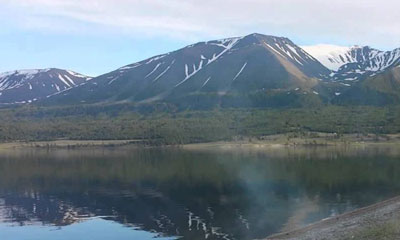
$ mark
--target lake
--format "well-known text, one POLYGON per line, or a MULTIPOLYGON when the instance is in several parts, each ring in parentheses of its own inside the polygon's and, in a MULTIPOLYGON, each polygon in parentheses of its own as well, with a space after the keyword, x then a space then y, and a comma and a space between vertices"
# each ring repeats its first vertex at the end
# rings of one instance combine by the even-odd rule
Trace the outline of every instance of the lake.
POLYGON ((331 147, 303 148, 216 148, 192 150, 173 148, 147 148, 123 147, 100 149, 35 149, 0 151, 0 240, 58 240, 77 239, 81 240, 130 239, 259 239, 280 231, 300 227, 319 220, 387 199, 400 194, 400 151, 394 147, 371 147, 337 148, 331 147))

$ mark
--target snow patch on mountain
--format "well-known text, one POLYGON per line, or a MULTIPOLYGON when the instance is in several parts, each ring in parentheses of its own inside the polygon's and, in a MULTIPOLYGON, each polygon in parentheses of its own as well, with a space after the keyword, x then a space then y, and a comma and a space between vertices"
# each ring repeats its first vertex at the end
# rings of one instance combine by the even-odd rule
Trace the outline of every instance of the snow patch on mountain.
POLYGON ((236 37, 238 38, 233 38, 218 40, 212 43, 209 44, 214 45, 224 48, 222 49, 225 49, 218 54, 214 54, 212 58, 208 60, 207 65, 211 64, 212 63, 222 56, 225 53, 233 48, 238 42, 238 41, 242 39, 244 37, 236 37))
POLYGON ((302 47, 328 68, 332 70, 330 76, 332 81, 342 82, 345 81, 354 81, 356 82, 371 76, 375 75, 400 64, 400 48, 392 51, 382 51, 366 46, 360 46, 346 47, 331 45, 322 44, 314 46, 308 46, 302 47))
POLYGON ((351 53, 352 48, 357 48, 357 46, 349 47, 333 45, 325 44, 319 44, 314 46, 302 46, 303 49, 315 58, 320 62, 326 67, 331 70, 336 71, 342 66, 348 63, 357 62, 357 59, 351 53))

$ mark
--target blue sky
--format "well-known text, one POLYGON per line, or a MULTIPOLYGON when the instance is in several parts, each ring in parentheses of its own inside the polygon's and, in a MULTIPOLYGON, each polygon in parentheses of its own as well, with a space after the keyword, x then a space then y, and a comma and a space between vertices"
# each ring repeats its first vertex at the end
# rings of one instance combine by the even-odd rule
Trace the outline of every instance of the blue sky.
POLYGON ((392 0, 338 0, 332 1, 318 0, 185 0, 13 0, 0 0, 0 52, 2 56, 0 72, 18 69, 55 67, 69 69, 93 76, 108 72, 117 68, 155 55, 174 50, 194 42, 249 34, 255 32, 288 37, 299 45, 310 45, 322 43, 348 46, 356 44, 367 45, 385 50, 400 47, 400 24, 398 17, 399 2, 392 0))
POLYGON ((171 51, 186 45, 186 41, 165 38, 161 39, 151 38, 138 38, 133 36, 119 35, 95 35, 73 34, 45 33, 30 31, 12 30, 4 34, 0 34, 0 51, 3 57, 0 66, 0 72, 19 69, 30 69, 54 67, 73 70, 90 76, 94 76, 114 70, 122 66, 142 60, 148 57, 171 51))

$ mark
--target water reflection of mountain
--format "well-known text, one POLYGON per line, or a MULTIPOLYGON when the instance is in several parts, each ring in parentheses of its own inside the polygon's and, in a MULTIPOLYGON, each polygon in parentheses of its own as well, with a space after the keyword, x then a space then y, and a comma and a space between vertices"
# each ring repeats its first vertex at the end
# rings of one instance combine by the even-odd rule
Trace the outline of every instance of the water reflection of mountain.
POLYGON ((290 225, 315 220, 385 198, 399 189, 400 162, 394 157, 383 157, 380 152, 373 154, 362 151, 356 154, 334 153, 312 154, 308 151, 304 152, 279 153, 251 152, 187 152, 179 150, 123 150, 117 150, 35 151, 20 152, 16 154, 4 154, 0 161, 0 193, 3 218, 21 224, 28 224, 38 222, 60 226, 68 225, 95 216, 99 216, 148 231, 154 231, 166 236, 182 236, 186 239, 245 239, 260 238, 277 231, 286 224, 290 225))

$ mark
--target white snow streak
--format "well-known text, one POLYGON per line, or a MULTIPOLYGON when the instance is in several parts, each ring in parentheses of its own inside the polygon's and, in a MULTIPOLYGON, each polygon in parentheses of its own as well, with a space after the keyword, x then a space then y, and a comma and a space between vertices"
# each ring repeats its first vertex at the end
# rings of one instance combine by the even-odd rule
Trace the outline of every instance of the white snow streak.
POLYGON ((236 75, 233 80, 234 82, 236 80, 245 68, 247 66, 247 62, 245 63, 244 64, 240 70, 236 75))
POLYGON ((220 40, 220 42, 223 42, 219 44, 217 43, 212 43, 212 45, 214 45, 219 46, 224 48, 224 50, 218 54, 216 55, 214 54, 212 59, 209 59, 207 63, 207 65, 208 65, 215 61, 225 53, 234 47, 241 38, 233 38, 232 39, 228 39, 220 40), (227 42, 229 43, 227 45, 223 45, 227 42))
POLYGON ((75 86, 76 84, 74 82, 69 76, 65 75, 64 76, 71 84, 75 86))
POLYGON ((203 60, 201 60, 198 67, 197 68, 195 64, 193 64, 193 72, 191 73, 189 73, 189 69, 187 64, 185 64, 185 77, 186 75, 185 79, 178 83, 175 87, 179 86, 180 85, 185 82, 193 76, 199 71, 202 69, 203 65, 203 60))
POLYGON ((108 82, 108 85, 112 84, 113 82, 119 78, 119 76, 118 76, 114 78, 108 82))
POLYGON ((156 71, 162 63, 158 63, 154 69, 148 74, 144 77, 147 78, 148 77, 156 71))
POLYGON ((138 67, 142 65, 138 63, 135 64, 131 65, 129 65, 125 66, 118 69, 119 70, 124 70, 133 69, 138 67))
POLYGON ((160 55, 152 58, 148 60, 145 64, 148 64, 154 61, 164 58, 167 54, 163 55, 160 55))
POLYGON ((281 53, 265 42, 264 42, 267 47, 268 47, 281 56, 287 59, 288 58, 281 53))
MULTIPOLYGON (((233 48, 241 38, 230 38, 232 39, 228 39, 218 40, 219 43, 210 43, 211 45, 215 45, 224 48, 218 55, 214 53, 212 58, 208 60, 207 64, 205 65, 208 65, 212 63, 222 56, 225 53, 233 48)), ((197 68, 195 64, 193 64, 193 70, 190 74, 189 72, 189 68, 187 64, 185 64, 185 79, 184 79, 176 85, 174 86, 176 87, 182 84, 192 77, 193 76, 203 68, 203 62, 205 57, 201 54, 201 60, 198 67, 197 68)))
POLYGON ((70 75, 80 78, 90 79, 90 77, 77 73, 69 70, 66 70, 70 75))
POLYGON ((175 62, 175 60, 173 60, 171 64, 161 73, 152 81, 155 82, 156 81, 164 75, 171 67, 175 62))
POLYGON ((212 77, 208 77, 204 83, 203 82, 202 88, 208 83, 211 78, 212 77))
POLYGON ((290 44, 286 44, 286 48, 287 47, 301 59, 303 60, 301 56, 298 54, 297 49, 296 49, 292 46, 290 44))
POLYGON ((63 83, 69 87, 71 87, 69 83, 59 74, 58 77, 63 83))

